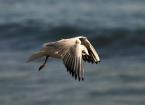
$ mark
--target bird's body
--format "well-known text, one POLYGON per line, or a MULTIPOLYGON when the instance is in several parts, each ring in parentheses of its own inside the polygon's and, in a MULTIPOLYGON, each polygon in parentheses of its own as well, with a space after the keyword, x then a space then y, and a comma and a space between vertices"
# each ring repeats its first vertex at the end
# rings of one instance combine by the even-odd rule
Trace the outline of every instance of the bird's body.
POLYGON ((67 69, 72 76, 79 80, 83 80, 84 78, 84 73, 83 60, 86 61, 94 63, 96 63, 100 62, 100 59, 96 51, 87 39, 86 37, 80 36, 78 37, 76 37, 67 39, 63 39, 58 41, 45 43, 40 51, 33 54, 28 60, 28 62, 29 62, 44 56, 46 57, 46 59, 44 63, 39 69, 40 70, 44 67, 48 57, 56 58, 61 59, 62 59, 67 69))

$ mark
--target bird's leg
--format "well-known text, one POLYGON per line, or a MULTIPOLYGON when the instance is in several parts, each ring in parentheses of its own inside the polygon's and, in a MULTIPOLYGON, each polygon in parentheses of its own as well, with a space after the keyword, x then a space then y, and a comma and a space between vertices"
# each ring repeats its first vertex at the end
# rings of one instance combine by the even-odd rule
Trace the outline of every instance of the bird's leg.
POLYGON ((45 61, 39 68, 39 72, 42 68, 44 68, 49 56, 46 56, 45 61))

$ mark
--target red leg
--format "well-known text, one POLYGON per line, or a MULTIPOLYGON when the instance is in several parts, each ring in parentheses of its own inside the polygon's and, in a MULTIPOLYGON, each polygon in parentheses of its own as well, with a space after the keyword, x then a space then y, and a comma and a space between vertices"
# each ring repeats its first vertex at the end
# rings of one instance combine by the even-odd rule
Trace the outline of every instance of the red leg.
POLYGON ((45 61, 39 68, 39 72, 42 68, 44 68, 49 56, 46 56, 45 61))

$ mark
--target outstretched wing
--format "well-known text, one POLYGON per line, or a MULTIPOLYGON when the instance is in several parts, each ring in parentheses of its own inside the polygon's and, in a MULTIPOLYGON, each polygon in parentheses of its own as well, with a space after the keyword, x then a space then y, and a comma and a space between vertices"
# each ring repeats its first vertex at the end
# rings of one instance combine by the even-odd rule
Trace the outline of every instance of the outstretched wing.
POLYGON ((95 62, 96 63, 100 62, 100 59, 97 52, 89 41, 88 39, 84 39, 86 40, 81 40, 82 45, 83 45, 87 48, 89 55, 85 55, 83 56, 83 60, 86 61, 94 63, 95 62))
POLYGON ((67 70, 74 78, 80 80, 78 81, 83 80, 84 80, 84 70, 82 56, 82 48, 83 50, 85 46, 78 44, 76 44, 76 40, 79 40, 75 38, 70 38, 72 39, 64 39, 54 42, 50 42, 43 45, 42 51, 47 51, 49 47, 53 47, 53 48, 57 49, 57 53, 61 55, 62 57, 62 59, 67 70))
POLYGON ((77 78, 80 82, 80 80, 84 80, 84 68, 82 58, 82 45, 76 44, 78 45, 75 45, 69 48, 65 55, 63 57, 63 61, 65 65, 65 67, 66 67, 68 72, 72 75, 73 78, 74 76, 76 80, 77 78))
POLYGON ((56 49, 55 50, 59 55, 63 55, 65 52, 66 54, 66 52, 70 47, 75 45, 75 39, 64 39, 54 42, 49 42, 44 44, 42 49, 41 50, 41 51, 45 51, 50 50, 50 48, 56 49))

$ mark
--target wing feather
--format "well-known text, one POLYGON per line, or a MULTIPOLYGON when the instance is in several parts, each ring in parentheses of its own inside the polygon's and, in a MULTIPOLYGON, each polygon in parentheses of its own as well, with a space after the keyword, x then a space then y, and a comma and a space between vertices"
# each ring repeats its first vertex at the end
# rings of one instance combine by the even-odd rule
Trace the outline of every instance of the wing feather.
POLYGON ((85 58, 82 60, 94 63, 95 62, 96 63, 100 62, 100 59, 96 50, 95 49, 89 41, 90 40, 84 39, 86 40, 81 40, 82 45, 83 45, 87 48, 89 55, 90 56, 86 55, 88 56, 83 55, 86 56, 82 58, 85 58))
POLYGON ((71 38, 73 39, 64 39, 54 42, 50 42, 43 44, 43 49, 42 47, 41 51, 46 51, 51 49, 49 49, 50 47, 53 48, 57 49, 57 53, 60 55, 61 55, 65 54, 70 47, 75 45, 75 39, 71 38))
POLYGON ((71 75, 80 81, 81 80, 83 80, 84 76, 83 78, 84 73, 83 75, 84 71, 84 69, 82 59, 82 52, 81 45, 77 44, 77 45, 72 46, 66 53, 63 57, 63 61, 65 66, 71 75))

